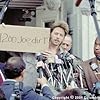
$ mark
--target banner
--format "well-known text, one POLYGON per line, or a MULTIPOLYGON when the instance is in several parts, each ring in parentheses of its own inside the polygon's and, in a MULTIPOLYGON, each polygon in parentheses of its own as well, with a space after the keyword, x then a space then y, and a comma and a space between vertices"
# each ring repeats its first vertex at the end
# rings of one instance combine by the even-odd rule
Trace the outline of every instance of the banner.
POLYGON ((6 25, 2 25, 1 23, 0 28, 0 50, 5 51, 9 51, 24 52, 34 52, 32 53, 40 52, 44 51, 48 46, 49 36, 50 34, 49 33, 50 29, 48 28, 35 27, 23 26, 6 25))

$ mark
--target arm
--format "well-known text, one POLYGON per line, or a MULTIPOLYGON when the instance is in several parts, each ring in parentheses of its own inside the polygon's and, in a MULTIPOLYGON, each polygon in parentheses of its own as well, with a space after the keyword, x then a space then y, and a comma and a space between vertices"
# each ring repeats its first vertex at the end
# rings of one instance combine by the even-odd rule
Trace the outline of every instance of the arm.
POLYGON ((48 97, 46 98, 52 99, 52 98, 54 95, 48 86, 44 86, 42 89, 42 92, 43 96, 48 97))
POLYGON ((54 96, 52 92, 51 91, 48 86, 44 86, 42 90, 43 96, 41 96, 34 91, 33 90, 31 87, 25 87, 23 91, 22 99, 25 100, 52 100, 53 95, 54 96))

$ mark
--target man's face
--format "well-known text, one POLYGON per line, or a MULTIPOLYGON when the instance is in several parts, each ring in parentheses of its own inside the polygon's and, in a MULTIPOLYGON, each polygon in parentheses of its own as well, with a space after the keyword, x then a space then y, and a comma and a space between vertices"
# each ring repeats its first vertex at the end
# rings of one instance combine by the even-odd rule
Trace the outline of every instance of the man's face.
POLYGON ((63 29, 59 27, 56 27, 52 32, 50 35, 50 41, 53 45, 58 46, 61 44, 65 36, 65 33, 63 29))
POLYGON ((61 48, 65 51, 69 51, 71 49, 72 45, 72 41, 71 37, 66 35, 63 42, 62 43, 61 48))
POLYGON ((98 37, 95 41, 94 48, 94 53, 96 57, 100 58, 100 41, 98 37))

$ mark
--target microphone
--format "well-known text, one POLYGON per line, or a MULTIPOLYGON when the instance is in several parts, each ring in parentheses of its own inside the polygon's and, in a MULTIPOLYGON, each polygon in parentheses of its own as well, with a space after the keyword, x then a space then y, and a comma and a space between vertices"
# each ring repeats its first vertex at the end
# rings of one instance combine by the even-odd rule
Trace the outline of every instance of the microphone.
POLYGON ((93 63, 91 62, 89 63, 93 71, 99 72, 98 71, 98 65, 97 67, 96 63, 93 63))
POLYGON ((77 8, 79 6, 82 0, 77 0, 75 4, 77 8))
POLYGON ((42 61, 44 62, 48 59, 41 54, 42 53, 38 53, 36 54, 36 58, 38 61, 42 61))
POLYGON ((60 59, 59 59, 57 55, 55 57, 55 63, 58 64, 62 64, 64 62, 60 59))
POLYGON ((63 62, 62 60, 57 57, 59 56, 56 56, 55 59, 55 68, 59 68, 57 67, 62 66, 63 62))
POLYGON ((44 63, 46 59, 41 53, 37 53, 36 56, 37 61, 38 60, 37 64, 38 68, 37 71, 39 74, 39 78, 42 78, 44 76, 43 71, 43 66, 44 68, 43 63, 44 63))
MULTIPOLYGON (((43 56, 39 53, 40 54, 36 54, 36 59, 38 60, 37 65, 38 66, 37 71, 39 74, 39 78, 42 78, 44 76, 43 73, 43 65, 42 67, 43 63, 43 56)), ((40 94, 41 90, 41 85, 37 83, 35 91, 36 93, 40 94)))
POLYGON ((70 53, 63 51, 62 53, 62 50, 58 56, 60 59, 64 60, 68 57, 70 53))
POLYGON ((66 51, 62 52, 61 51, 60 55, 57 56, 61 59, 64 60, 64 59, 68 61, 72 61, 72 60, 76 59, 76 57, 68 52, 64 52, 66 51))
POLYGON ((10 97, 10 100, 22 100, 21 97, 23 87, 23 83, 21 82, 15 82, 14 86, 13 91, 10 97))
MULTIPOLYGON (((39 78, 42 78, 43 76, 43 68, 41 67, 40 66, 37 70, 37 71, 39 74, 39 78)), ((41 90, 41 84, 37 83, 35 91, 36 93, 40 94, 41 90)))

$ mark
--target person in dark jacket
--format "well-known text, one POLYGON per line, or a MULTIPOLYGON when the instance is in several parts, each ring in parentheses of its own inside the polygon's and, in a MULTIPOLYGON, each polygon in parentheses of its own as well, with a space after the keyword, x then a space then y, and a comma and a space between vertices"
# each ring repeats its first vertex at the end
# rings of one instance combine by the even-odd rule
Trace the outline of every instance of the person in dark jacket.
POLYGON ((95 57, 92 58, 83 62, 81 65, 83 67, 84 73, 83 81, 84 83, 84 87, 86 87, 90 93, 93 87, 96 82, 100 81, 100 40, 98 36, 95 40, 94 47, 94 53, 95 57))
MULTIPOLYGON (((7 78, 3 83, 1 87, 1 88, 3 91, 7 100, 10 100, 13 95, 11 94, 14 94, 15 90, 15 84, 18 82, 22 82, 24 78, 23 75, 24 77, 25 64, 21 58, 22 57, 11 57, 11 59, 10 57, 5 65, 4 70, 4 71, 7 78)), ((53 95, 54 96, 53 94, 46 83, 47 81, 43 76, 42 78, 38 78, 37 80, 40 85, 41 83, 42 88, 42 92, 41 90, 42 95, 43 96, 41 96, 35 92, 32 88, 33 87, 26 86, 28 87, 24 87, 24 86, 21 88, 20 89, 21 93, 20 91, 21 95, 21 100, 52 100, 53 95)))

